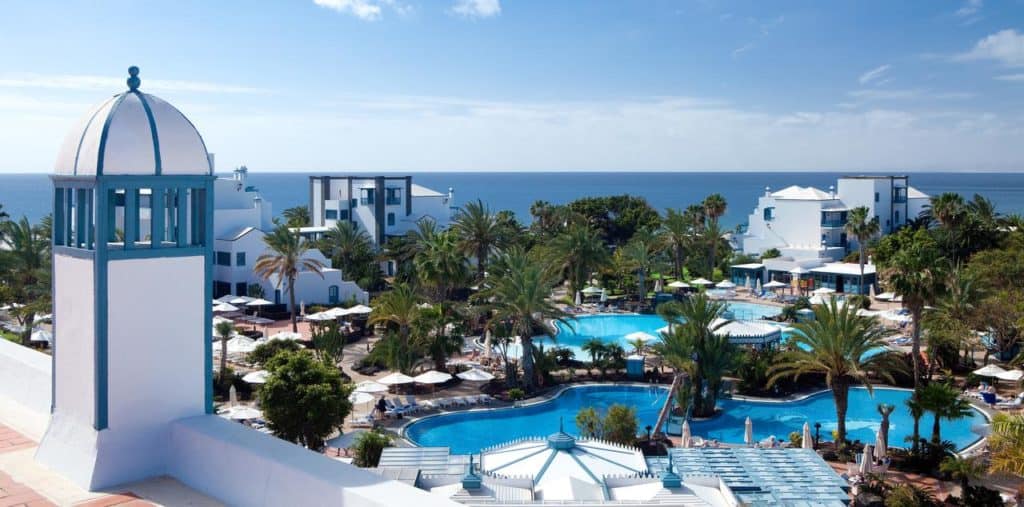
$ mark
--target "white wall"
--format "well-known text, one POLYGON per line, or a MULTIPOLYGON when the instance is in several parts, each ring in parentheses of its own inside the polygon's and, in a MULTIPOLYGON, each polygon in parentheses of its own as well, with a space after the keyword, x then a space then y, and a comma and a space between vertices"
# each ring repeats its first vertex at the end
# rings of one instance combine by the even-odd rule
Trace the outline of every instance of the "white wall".
POLYGON ((4 340, 0 338, 0 396, 6 397, 36 413, 43 414, 48 414, 50 410, 51 394, 51 357, 38 351, 4 340))
POLYGON ((94 343, 95 339, 94 306, 95 296, 94 287, 93 264, 91 260, 74 258, 62 255, 54 255, 54 314, 56 375, 55 380, 57 389, 55 403, 56 411, 84 425, 93 425, 95 391, 93 374, 94 368, 94 343))
POLYGON ((191 487, 231 505, 262 506, 322 506, 381 507, 401 506, 434 507, 462 505, 441 496, 433 495, 409 485, 387 480, 376 474, 340 462, 215 416, 203 416, 178 421, 173 426, 170 445, 172 452, 168 473, 191 487))

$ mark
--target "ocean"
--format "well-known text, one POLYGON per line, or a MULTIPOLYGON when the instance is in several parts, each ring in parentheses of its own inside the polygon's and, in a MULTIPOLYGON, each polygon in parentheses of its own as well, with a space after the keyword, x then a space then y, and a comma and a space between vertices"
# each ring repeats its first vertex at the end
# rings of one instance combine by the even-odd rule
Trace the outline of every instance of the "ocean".
MULTIPOLYGON (((495 210, 511 210, 524 223, 530 223, 529 208, 538 199, 561 205, 581 197, 627 194, 644 197, 655 209, 682 208, 701 201, 708 194, 718 192, 726 198, 729 207, 721 222, 729 228, 744 223, 767 186, 776 191, 790 185, 813 186, 824 189, 836 184, 837 177, 851 173, 763 172, 645 172, 587 173, 583 172, 507 173, 425 172, 411 174, 415 183, 443 192, 450 187, 454 189, 456 206, 479 198, 495 210)), ((977 193, 991 199, 1001 213, 1024 213, 1024 174, 1018 173, 910 173, 910 184, 930 196, 944 192, 957 192, 968 198, 977 193)), ((48 213, 52 201, 48 176, 43 174, 0 175, 0 204, 13 217, 26 216, 33 222, 48 213)), ((249 174, 249 183, 259 188, 265 198, 273 203, 275 213, 292 206, 307 205, 310 173, 255 173, 249 174)))

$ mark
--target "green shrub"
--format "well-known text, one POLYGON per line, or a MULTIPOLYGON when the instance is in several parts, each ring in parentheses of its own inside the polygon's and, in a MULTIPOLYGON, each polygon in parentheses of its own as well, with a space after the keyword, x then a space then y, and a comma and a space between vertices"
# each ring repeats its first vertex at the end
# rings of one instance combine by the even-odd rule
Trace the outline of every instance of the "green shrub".
POLYGON ((634 445, 638 429, 638 425, 635 408, 624 405, 614 404, 609 407, 603 423, 604 439, 617 443, 625 445, 634 445))
POLYGON ((600 438, 603 433, 603 424, 600 416, 593 407, 587 407, 579 410, 575 418, 575 423, 580 432, 580 437, 591 438, 600 438))
POLYGON ((369 468, 378 466, 383 449, 391 446, 392 442, 390 437, 382 431, 378 429, 373 430, 359 435, 352 449, 353 464, 360 467, 369 468))
POLYGON ((507 392, 509 399, 513 401, 517 401, 521 400, 525 398, 525 393, 522 389, 518 388, 512 388, 507 392))
POLYGON ((248 354, 247 358, 250 363, 263 365, 276 355, 284 351, 294 352, 300 349, 299 344, 292 340, 271 340, 257 346, 253 351, 248 354))

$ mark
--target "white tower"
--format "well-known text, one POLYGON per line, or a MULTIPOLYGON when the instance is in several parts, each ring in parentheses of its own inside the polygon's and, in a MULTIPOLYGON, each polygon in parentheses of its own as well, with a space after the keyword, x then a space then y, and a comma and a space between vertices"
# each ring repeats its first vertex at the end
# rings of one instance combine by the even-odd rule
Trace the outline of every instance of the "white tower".
POLYGON ((169 423, 177 419, 212 413, 211 305, 213 178, 210 159, 201 137, 189 120, 164 100, 139 91, 138 67, 129 68, 128 89, 93 108, 69 133, 58 156, 53 178, 53 302, 54 306, 53 401, 51 421, 36 456, 40 462, 92 490, 165 473, 169 423))

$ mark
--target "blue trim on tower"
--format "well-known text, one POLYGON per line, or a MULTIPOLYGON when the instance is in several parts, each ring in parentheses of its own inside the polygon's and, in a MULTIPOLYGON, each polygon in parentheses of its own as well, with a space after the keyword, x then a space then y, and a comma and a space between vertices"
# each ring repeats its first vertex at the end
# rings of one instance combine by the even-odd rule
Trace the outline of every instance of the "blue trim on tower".
MULTIPOLYGON (((108 249, 103 241, 103 248, 97 248, 94 252, 94 285, 95 289, 94 356, 95 407, 94 412, 94 428, 98 431, 108 428, 108 319, 109 315, 108 296, 108 249)), ((97 220, 98 233, 97 237, 104 238, 108 237, 107 220, 97 220)), ((97 208, 97 217, 105 217, 107 213, 107 199, 101 199, 97 208)), ((100 177, 98 195, 105 195, 109 188, 100 177)))
POLYGON ((109 102, 117 97, 117 94, 104 102, 91 116, 81 134, 76 151, 74 165, 72 169, 72 174, 77 175, 77 168, 82 142, 84 141, 85 135, 93 121, 100 111, 104 109, 109 102))
POLYGON ((118 96, 116 102, 112 105, 104 123, 101 134, 98 151, 98 155, 95 175, 99 176, 103 175, 103 167, 105 159, 105 154, 106 144, 108 137, 110 124, 115 114, 117 109, 123 101, 128 96, 128 92, 124 92, 118 96))
POLYGON ((212 297, 214 244, 213 235, 214 191, 215 186, 214 179, 211 175, 206 181, 204 195, 205 201, 204 210, 204 239, 203 244, 206 253, 205 264, 205 281, 203 305, 205 309, 204 322, 204 344, 205 398, 206 414, 214 414, 212 379, 213 360, 212 355, 212 307, 210 303, 212 297))
POLYGON ((155 175, 161 175, 162 171, 162 166, 157 127, 152 111, 145 97, 145 94, 137 91, 138 90, 131 90, 139 99, 147 116, 153 143, 155 166, 155 175))

